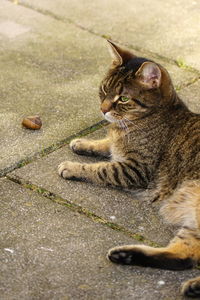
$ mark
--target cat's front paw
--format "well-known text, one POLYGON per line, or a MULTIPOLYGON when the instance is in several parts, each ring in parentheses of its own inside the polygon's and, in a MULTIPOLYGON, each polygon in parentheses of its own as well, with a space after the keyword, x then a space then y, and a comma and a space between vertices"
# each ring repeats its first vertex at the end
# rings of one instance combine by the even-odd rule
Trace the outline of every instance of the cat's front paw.
POLYGON ((88 155, 87 142, 85 139, 75 139, 71 141, 69 147, 70 145, 71 150, 77 154, 82 155, 88 155))
POLYGON ((69 161, 65 161, 61 163, 58 167, 58 171, 59 175, 65 179, 78 179, 78 175, 77 177, 79 166, 81 164, 74 162, 69 161))

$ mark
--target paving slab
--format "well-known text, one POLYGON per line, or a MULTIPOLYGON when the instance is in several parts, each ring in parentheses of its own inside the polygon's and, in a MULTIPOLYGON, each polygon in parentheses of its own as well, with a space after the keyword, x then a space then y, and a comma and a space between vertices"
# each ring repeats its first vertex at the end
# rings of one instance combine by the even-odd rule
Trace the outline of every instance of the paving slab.
MULTIPOLYGON (((200 5, 198 1, 168 0, 163 3, 157 0, 144 0, 131 2, 127 0, 96 1, 36 0, 5 1, 0 1, 0 98, 0 176, 17 165, 23 160, 94 124, 100 120, 98 97, 98 85, 110 61, 104 40, 106 36, 135 49, 136 54, 155 59, 169 70, 175 85, 178 89, 193 82, 200 75, 194 70, 185 69, 186 64, 200 70, 199 37, 199 15, 200 5), (38 113, 43 121, 42 130, 32 132, 21 127, 22 117, 38 113), (172 61, 178 60, 181 69, 172 61)), ((64 160, 83 161, 92 162, 96 159, 81 157, 74 154, 66 146, 11 173, 5 178, 0 179, 0 257, 0 295, 2 300, 79 299, 137 299, 163 300, 182 299, 178 290, 182 281, 200 275, 198 270, 176 272, 115 265, 105 260, 106 252, 111 247, 127 243, 138 243, 143 237, 147 243, 152 241, 165 246, 174 233, 174 229, 169 227, 160 220, 157 203, 153 208, 150 203, 148 193, 132 193, 110 188, 103 188, 90 184, 63 180, 57 173, 57 165, 64 160), (51 199, 24 188, 23 183, 34 185, 60 196, 63 200, 63 205, 56 203, 56 197, 51 199), (100 219, 90 217, 93 213, 107 221, 123 227, 118 231, 100 223, 100 219), (85 215, 78 214, 78 210, 65 205, 65 201, 80 206, 85 215), (16 179, 22 184, 17 184, 7 178, 16 179), (126 230, 135 234, 134 240, 126 230)), ((199 96, 200 80, 178 92, 193 111, 200 112, 199 96)), ((104 128, 88 136, 92 138, 104 136, 104 128)))
MULTIPOLYGON (((100 120, 98 97, 98 86, 103 74, 110 63, 110 58, 107 50, 106 43, 103 39, 72 24, 41 13, 14 3, 6 1, 0 1, 0 39, 1 43, 0 54, 0 94, 1 98, 0 105, 0 175, 4 174, 9 170, 14 167, 22 160, 28 158, 67 137, 95 123, 100 120), (39 131, 32 131, 22 128, 21 122, 24 117, 37 114, 42 118, 43 126, 39 131)), ((173 64, 163 62, 172 76, 176 86, 180 86, 194 79, 196 75, 192 72, 181 69, 173 64)), ((71 10, 74 4, 70 4, 67 9, 63 6, 65 2, 47 1, 41 1, 42 6, 48 3, 50 9, 54 3, 57 7, 63 7, 63 11, 71 10)), ((34 5, 39 4, 35 0, 34 5)), ((84 4, 80 0, 80 5, 84 4)))
POLYGON ((98 88, 102 71, 107 68, 103 63, 107 53, 106 47, 102 47, 102 51, 97 51, 102 43, 101 39, 77 28, 70 24, 65 24, 54 19, 26 8, 17 6, 7 1, 0 1, 0 66, 1 70, 0 79, 0 150, 0 170, 16 164, 20 160, 32 155, 78 131, 91 125, 101 119, 98 106, 98 88), (43 125, 40 131, 32 131, 22 128, 21 123, 24 117, 38 114, 42 119, 43 125))
MULTIPOLYGON (((57 175, 57 166, 64 160, 91 162, 97 160, 90 157, 79 156, 73 153, 67 145, 45 157, 34 162, 9 174, 13 178, 18 178, 23 182, 29 182, 45 189, 60 196, 70 202, 81 206, 96 214, 101 217, 106 218, 106 220, 120 225, 133 232, 143 236, 153 241, 164 245, 170 240, 173 235, 174 229, 163 224, 158 213, 159 205, 152 206, 147 192, 135 194, 116 189, 99 187, 88 183, 68 181, 64 180, 57 175)), ((182 90, 180 95, 191 109, 196 112, 200 112, 200 105, 198 93, 200 88, 200 81, 193 85, 182 90)), ((97 139, 106 135, 106 128, 103 128, 86 137, 97 139)))
POLYGON ((2 300, 8 300, 20 299, 24 300, 57 299, 142 299, 181 299, 179 292, 179 287, 182 281, 197 274, 196 270, 191 271, 177 272, 121 266, 110 263, 105 257, 106 250, 115 244, 130 243, 138 243, 119 232, 115 231, 100 224, 95 223, 86 217, 63 206, 57 204, 31 191, 26 190, 21 186, 6 179, 1 179, 0 201, 1 213, 0 224, 1 228, 0 245, 1 258, 0 265, 1 270, 0 277, 0 291, 2 300))
POLYGON ((100 35, 105 35, 122 42, 131 45, 136 48, 146 49, 153 52, 166 57, 177 60, 194 67, 200 70, 200 55, 199 50, 200 38, 199 34, 200 28, 200 2, 196 0, 191 1, 183 0, 169 0, 165 1, 153 0, 138 0, 134 1, 124 0, 94 0, 89 0, 86 5, 85 0, 77 0, 73 1, 67 0, 59 0, 59 6, 58 1, 48 0, 37 0, 33 1, 29 0, 20 0, 20 3, 28 4, 33 7, 38 8, 51 13, 58 17, 70 20, 83 27, 100 35))
POLYGON ((196 113, 200 113, 200 80, 199 80, 193 84, 192 85, 185 88, 179 91, 179 94, 182 100, 186 101, 185 102, 191 110, 192 111, 196 113))
MULTIPOLYGON (((57 171, 57 166, 64 160, 84 162, 93 162, 97 160, 90 157, 79 156, 71 152, 67 144, 67 146, 60 149, 52 153, 47 156, 9 174, 9 177, 19 180, 24 183, 30 183, 58 195, 67 201, 74 204, 78 205, 103 218, 110 222, 117 224, 124 227, 139 236, 143 236, 154 242, 162 244, 167 244, 169 240, 173 235, 171 229, 167 226, 163 224, 158 213, 158 206, 152 207, 150 200, 147 192, 134 193, 112 188, 108 188, 102 187, 88 183, 82 182, 67 181, 58 176, 57 171)), ((99 138, 104 136, 106 132, 106 129, 101 129, 94 133, 87 136, 87 138, 99 138)))

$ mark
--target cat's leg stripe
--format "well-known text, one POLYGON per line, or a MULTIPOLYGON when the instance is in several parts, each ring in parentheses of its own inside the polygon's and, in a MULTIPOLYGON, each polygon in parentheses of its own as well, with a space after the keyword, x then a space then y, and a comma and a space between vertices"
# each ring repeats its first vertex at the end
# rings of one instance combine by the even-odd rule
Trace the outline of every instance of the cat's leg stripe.
POLYGON ((131 185, 133 185, 137 182, 136 181, 127 171, 127 168, 122 164, 121 165, 122 171, 124 175, 129 181, 131 185))
POLYGON ((135 167, 128 163, 124 163, 125 165, 135 173, 139 180, 142 184, 143 185, 145 184, 146 187, 147 180, 146 178, 142 176, 141 172, 135 167))
POLYGON ((151 179, 152 174, 151 173, 150 168, 149 170, 148 166, 144 165, 145 174, 148 181, 148 183, 151 179))
POLYGON ((106 179, 108 175, 107 174, 107 169, 105 168, 104 167, 102 171, 104 176, 106 179))
POLYGON ((104 177, 102 175, 100 171, 98 171, 97 174, 98 176, 101 181, 104 181, 104 177))
POLYGON ((119 178, 119 175, 118 166, 113 166, 115 165, 112 166, 114 179, 117 184, 121 186, 121 182, 119 178))

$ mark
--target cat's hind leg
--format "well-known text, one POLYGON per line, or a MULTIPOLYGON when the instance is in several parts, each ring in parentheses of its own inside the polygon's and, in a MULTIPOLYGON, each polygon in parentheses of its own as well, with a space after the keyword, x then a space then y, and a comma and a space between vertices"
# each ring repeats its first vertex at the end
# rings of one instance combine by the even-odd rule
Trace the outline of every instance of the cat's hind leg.
POLYGON ((194 278, 183 283, 182 287, 181 292, 184 296, 195 298, 199 298, 200 300, 200 277, 195 277, 197 278, 194 278))
POLYGON ((81 155, 94 156, 110 157, 111 154, 110 149, 110 142, 108 138, 103 139, 99 140, 92 140, 81 138, 79 139, 75 139, 71 141, 70 146, 71 150, 77 154, 81 155))
MULTIPOLYGON (((176 190, 174 194, 166 202, 162 209, 162 213, 168 221, 182 227, 178 232, 174 239, 165 247, 156 248, 143 245, 127 245, 113 248, 108 252, 108 257, 112 262, 121 264, 136 265, 163 269, 180 270, 188 269, 194 267, 200 260, 200 185, 199 181, 192 181, 185 184, 180 188, 176 190)), ((183 284, 182 291, 183 294, 188 296, 200 298, 200 277, 190 280, 183 284)))
POLYGON ((192 231, 187 229, 183 229, 178 232, 177 236, 173 239, 167 247, 156 248, 143 245, 126 245, 118 247, 113 248, 108 252, 108 257, 112 262, 120 264, 134 265, 148 267, 173 270, 182 270, 192 268, 200 258, 200 242, 196 235, 196 231, 192 231))

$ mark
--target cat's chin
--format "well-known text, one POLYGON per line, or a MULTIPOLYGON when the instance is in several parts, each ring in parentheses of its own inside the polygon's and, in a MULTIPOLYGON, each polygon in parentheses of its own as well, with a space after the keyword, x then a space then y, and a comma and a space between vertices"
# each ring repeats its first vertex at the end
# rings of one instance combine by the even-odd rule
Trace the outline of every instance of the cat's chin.
POLYGON ((111 123, 115 123, 119 121, 119 120, 113 117, 110 112, 106 112, 108 113, 103 114, 103 116, 107 121, 111 123))

